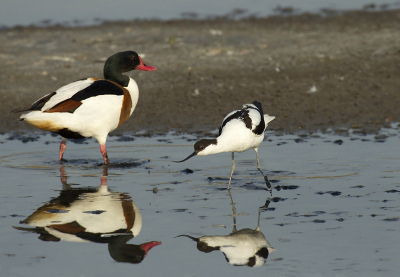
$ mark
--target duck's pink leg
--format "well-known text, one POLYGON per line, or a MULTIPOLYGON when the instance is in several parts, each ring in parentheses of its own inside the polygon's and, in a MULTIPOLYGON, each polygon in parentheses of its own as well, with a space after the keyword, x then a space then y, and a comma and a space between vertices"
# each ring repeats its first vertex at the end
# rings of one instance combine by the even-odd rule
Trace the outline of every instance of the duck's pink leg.
POLYGON ((60 163, 62 163, 63 154, 67 147, 66 144, 66 139, 63 138, 60 144, 59 160, 60 163))
POLYGON ((101 186, 107 186, 107 180, 108 172, 108 168, 109 167, 105 166, 103 168, 103 176, 101 178, 101 186))
POLYGON ((102 176, 101 179, 101 186, 107 186, 107 176, 102 176))
POLYGON ((103 145, 100 145, 100 150, 102 154, 104 159, 104 163, 107 165, 110 164, 109 158, 108 157, 106 148, 105 144, 101 144, 103 145))
POLYGON ((61 181, 62 185, 65 186, 67 185, 67 174, 66 176, 64 165, 61 165, 59 169, 60 173, 61 181))

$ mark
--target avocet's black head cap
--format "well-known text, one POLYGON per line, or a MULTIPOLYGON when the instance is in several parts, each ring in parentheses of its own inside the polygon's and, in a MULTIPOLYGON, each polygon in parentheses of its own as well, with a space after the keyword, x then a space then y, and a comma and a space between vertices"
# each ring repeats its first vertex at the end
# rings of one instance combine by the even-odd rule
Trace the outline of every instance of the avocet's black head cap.
POLYGON ((196 153, 198 153, 202 151, 208 146, 211 144, 213 144, 212 140, 206 139, 202 139, 198 141, 194 144, 194 149, 196 153))
POLYGON ((196 155, 200 152, 207 148, 209 145, 213 144, 217 144, 217 143, 216 139, 202 139, 198 141, 194 144, 194 149, 195 151, 190 155, 188 157, 181 161, 175 161, 178 162, 183 162, 196 155))

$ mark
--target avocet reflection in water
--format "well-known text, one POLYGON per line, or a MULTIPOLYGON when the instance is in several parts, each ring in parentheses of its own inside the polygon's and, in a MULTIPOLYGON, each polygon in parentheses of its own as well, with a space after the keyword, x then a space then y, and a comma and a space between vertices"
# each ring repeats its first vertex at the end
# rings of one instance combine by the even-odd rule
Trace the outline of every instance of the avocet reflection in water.
POLYGON ((231 233, 224 236, 220 235, 208 236, 203 236, 198 238, 187 235, 181 235, 177 237, 187 237, 197 242, 197 249, 202 252, 207 253, 217 250, 223 252, 227 262, 232 265, 239 266, 259 267, 265 264, 270 253, 278 251, 272 247, 260 229, 260 215, 262 210, 268 208, 270 201, 266 201, 265 205, 259 208, 257 226, 255 229, 247 228, 237 230, 236 218, 237 214, 235 205, 230 191, 228 190, 232 205, 233 229, 231 233))
POLYGON ((151 241, 138 245, 126 243, 139 234, 142 228, 142 217, 138 207, 128 194, 116 192, 109 190, 107 186, 107 170, 105 167, 101 180, 101 184, 98 188, 90 187, 85 187, 73 188, 67 182, 67 178, 63 167, 60 167, 62 188, 60 195, 36 210, 35 212, 19 223, 23 224, 27 224, 34 227, 31 228, 14 226, 15 229, 39 234, 39 240, 48 241, 60 242, 58 241, 104 243, 108 244, 108 250, 111 257, 117 262, 136 263, 140 263, 146 256, 149 250, 162 243, 158 241, 151 241))

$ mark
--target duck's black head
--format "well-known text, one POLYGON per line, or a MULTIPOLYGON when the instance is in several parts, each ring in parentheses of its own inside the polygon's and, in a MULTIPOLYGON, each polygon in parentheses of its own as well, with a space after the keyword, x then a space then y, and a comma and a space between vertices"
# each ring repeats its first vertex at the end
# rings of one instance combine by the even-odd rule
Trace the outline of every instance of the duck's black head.
POLYGON ((113 55, 109 57, 105 63, 104 70, 104 78, 115 82, 123 86, 127 86, 129 82, 129 77, 122 75, 122 73, 127 72, 134 70, 149 71, 153 71, 157 69, 157 67, 148 66, 143 62, 141 58, 136 52, 132 51, 123 51, 125 52, 120 52, 113 55))

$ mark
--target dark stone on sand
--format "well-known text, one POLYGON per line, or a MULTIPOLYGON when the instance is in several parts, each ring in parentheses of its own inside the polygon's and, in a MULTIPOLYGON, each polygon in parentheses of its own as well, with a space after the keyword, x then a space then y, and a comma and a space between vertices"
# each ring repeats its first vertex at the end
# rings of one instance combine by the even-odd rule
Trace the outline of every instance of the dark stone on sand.
POLYGON ((188 168, 185 169, 180 172, 188 174, 192 174, 194 171, 188 168))
POLYGON ((296 185, 279 185, 274 188, 278 191, 283 190, 294 190, 300 187, 296 185))

